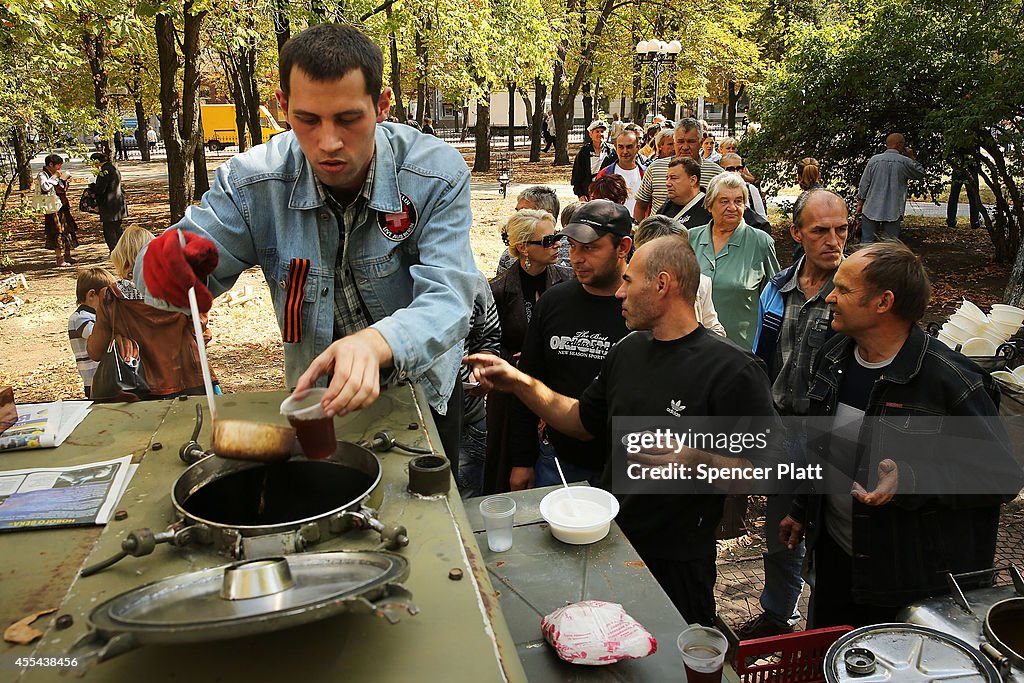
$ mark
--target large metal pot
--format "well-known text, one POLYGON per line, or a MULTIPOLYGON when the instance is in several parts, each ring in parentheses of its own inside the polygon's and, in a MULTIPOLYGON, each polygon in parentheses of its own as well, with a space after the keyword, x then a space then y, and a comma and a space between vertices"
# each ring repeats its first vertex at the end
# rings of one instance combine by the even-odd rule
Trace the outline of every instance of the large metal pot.
POLYGON ((320 541, 353 529, 368 529, 381 534, 381 548, 396 550, 408 544, 405 527, 387 526, 376 518, 383 495, 379 488, 382 472, 381 460, 370 450, 358 444, 339 442, 335 453, 322 461, 296 458, 280 463, 264 463, 207 456, 187 468, 172 486, 171 499, 179 519, 164 531, 156 533, 149 529, 138 529, 129 533, 122 543, 122 553, 84 569, 81 574, 87 576, 102 570, 129 555, 137 557, 150 554, 160 542, 178 546, 201 545, 236 559, 257 559, 301 552, 320 541))
POLYGON ((997 602, 989 609, 984 621, 984 633, 990 644, 1009 659, 1012 666, 1019 668, 1024 668, 1024 598, 1017 597, 997 602))
POLYGON ((187 469, 173 485, 171 498, 181 522, 192 527, 191 542, 213 544, 217 550, 237 558, 265 557, 304 550, 307 545, 358 526, 369 525, 382 498, 377 490, 381 477, 381 464, 375 453, 355 444, 340 441, 335 454, 323 460, 292 459, 284 462, 268 464, 211 457, 204 458, 187 469))

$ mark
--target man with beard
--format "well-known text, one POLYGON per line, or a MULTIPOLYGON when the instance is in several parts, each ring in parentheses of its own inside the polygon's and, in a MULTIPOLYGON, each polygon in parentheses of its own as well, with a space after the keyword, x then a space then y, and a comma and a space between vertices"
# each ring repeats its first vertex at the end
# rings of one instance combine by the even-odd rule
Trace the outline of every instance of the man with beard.
MULTIPOLYGON (((578 397, 598 373, 607 351, 628 332, 615 293, 621 282, 632 243, 630 235, 632 224, 628 209, 608 200, 598 199, 582 204, 562 233, 570 239, 570 258, 577 280, 558 284, 544 293, 535 306, 522 351, 519 369, 544 382, 560 393, 578 397)), ((538 457, 538 418, 518 401, 513 401, 509 451, 512 455, 511 490, 552 485, 560 481, 553 457, 557 455, 568 481, 586 480, 597 484, 605 464, 607 446, 602 440, 580 441, 549 426, 544 429, 543 446, 538 457)))

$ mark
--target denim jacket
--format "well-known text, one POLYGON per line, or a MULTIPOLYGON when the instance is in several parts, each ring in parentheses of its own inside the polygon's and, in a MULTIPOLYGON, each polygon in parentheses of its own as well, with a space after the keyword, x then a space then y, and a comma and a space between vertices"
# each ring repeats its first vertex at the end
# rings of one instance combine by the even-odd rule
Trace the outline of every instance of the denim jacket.
MULTIPOLYGON (((431 406, 443 415, 455 381, 469 327, 477 271, 470 245, 470 173, 462 155, 436 137, 423 135, 411 127, 384 123, 376 126, 374 178, 364 222, 351 228, 344 254, 366 309, 394 354, 394 371, 381 381, 411 381, 420 383, 431 406)), ((287 132, 228 161, 217 170, 215 180, 199 206, 190 206, 176 227, 210 238, 219 248, 220 260, 208 283, 214 297, 230 289, 242 271, 259 264, 267 280, 284 340, 286 383, 292 388, 313 359, 334 341, 334 272, 340 240, 339 224, 293 133, 287 132)), ((136 269, 137 286, 144 287, 140 267, 136 269)))
MULTIPOLYGON (((989 376, 968 359, 952 351, 914 326, 906 342, 872 389, 859 442, 876 452, 875 457, 859 457, 855 479, 869 490, 874 489, 874 467, 882 457, 892 458, 898 464, 899 490, 891 502, 877 507, 853 501, 853 562, 852 588, 855 601, 898 606, 946 591, 946 572, 958 573, 989 568, 993 562, 1000 503, 1014 498, 1011 494, 956 494, 958 477, 973 476, 963 465, 936 461, 941 455, 927 451, 923 437, 962 438, 965 421, 948 418, 997 416, 998 395, 989 376)), ((851 338, 836 334, 823 346, 815 362, 809 392, 811 416, 835 415, 842 374, 855 345, 851 338)), ((1019 489, 1024 482, 1011 453, 1006 432, 994 421, 966 421, 975 443, 987 443, 985 461, 975 455, 969 466, 999 478, 1000 487, 1019 489)), ((796 496, 790 516, 805 522, 808 547, 812 549, 823 530, 822 495, 796 496)), ((807 435, 808 460, 828 459, 829 434, 807 435)))

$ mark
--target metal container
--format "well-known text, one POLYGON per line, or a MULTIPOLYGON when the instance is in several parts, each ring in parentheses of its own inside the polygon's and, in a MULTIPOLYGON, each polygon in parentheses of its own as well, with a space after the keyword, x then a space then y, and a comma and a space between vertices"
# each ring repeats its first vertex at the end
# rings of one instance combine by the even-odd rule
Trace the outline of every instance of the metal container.
POLYGON ((1000 683, 1000 674, 982 653, 962 639, 928 627, 908 624, 879 624, 856 629, 842 636, 829 649, 825 658, 825 680, 829 683, 882 683, 894 682, 907 683, 955 680, 959 683, 1000 683))
POLYGON ((300 551, 324 538, 358 527, 371 526, 368 519, 375 519, 381 496, 376 493, 381 477, 381 463, 373 452, 355 444, 339 441, 336 453, 324 460, 293 459, 271 464, 207 457, 192 465, 179 477, 172 488, 171 499, 181 524, 191 528, 190 541, 213 546, 218 551, 238 559, 266 557, 300 551))
POLYGON ((343 613, 372 614, 396 623, 401 610, 414 615, 417 611, 402 583, 409 575, 409 562, 397 554, 382 552, 331 552, 252 561, 205 569, 170 577, 126 591, 100 604, 89 613, 90 631, 75 643, 68 655, 81 658, 89 665, 115 657, 144 644, 193 643, 248 636, 281 630, 343 613))
POLYGON ((1024 577, 1016 567, 986 570, 947 577, 951 595, 933 598, 910 605, 901 612, 900 618, 906 622, 938 629, 972 644, 985 654, 1001 674, 1005 683, 1024 683, 1024 660, 1021 639, 1024 626, 1024 577), (993 576, 1000 571, 1009 571, 1014 585, 988 586, 964 591, 963 586, 970 580, 979 580, 988 585, 993 576))

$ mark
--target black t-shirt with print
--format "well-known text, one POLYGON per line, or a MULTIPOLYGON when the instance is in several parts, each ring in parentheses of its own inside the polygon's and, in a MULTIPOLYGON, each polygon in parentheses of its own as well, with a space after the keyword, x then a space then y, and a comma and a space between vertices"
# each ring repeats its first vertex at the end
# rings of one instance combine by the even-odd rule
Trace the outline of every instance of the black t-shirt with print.
MULTIPOLYGON (((679 340, 657 341, 650 332, 635 332, 624 338, 609 354, 598 377, 580 398, 580 416, 583 426, 592 434, 610 434, 613 416, 775 416, 769 381, 761 360, 727 339, 699 327, 679 340)), ((674 559, 688 559, 711 556, 715 553, 714 534, 720 520, 725 496, 721 494, 691 494, 665 495, 619 495, 620 512, 616 520, 641 556, 674 559)), ((611 486, 610 472, 606 469, 605 484, 611 486)))
POLYGON ((685 207, 666 199, 666 202, 657 210, 656 214, 669 216, 680 222, 686 229, 691 229, 705 225, 712 221, 712 216, 703 205, 702 201, 695 202, 687 212, 681 215, 677 215, 685 207))
MULTIPOLYGON (((609 349, 629 332, 621 312, 621 302, 613 296, 598 296, 590 294, 576 280, 557 284, 548 290, 536 304, 523 346, 519 369, 543 382, 556 392, 574 398, 579 397, 599 373, 609 349)), ((538 447, 535 426, 538 418, 516 399, 511 412, 512 427, 509 431, 510 451, 514 467, 533 467, 537 457, 538 447)), ((599 471, 603 469, 608 450, 603 435, 591 442, 582 442, 564 435, 549 427, 548 436, 558 455, 576 466, 599 471)))

